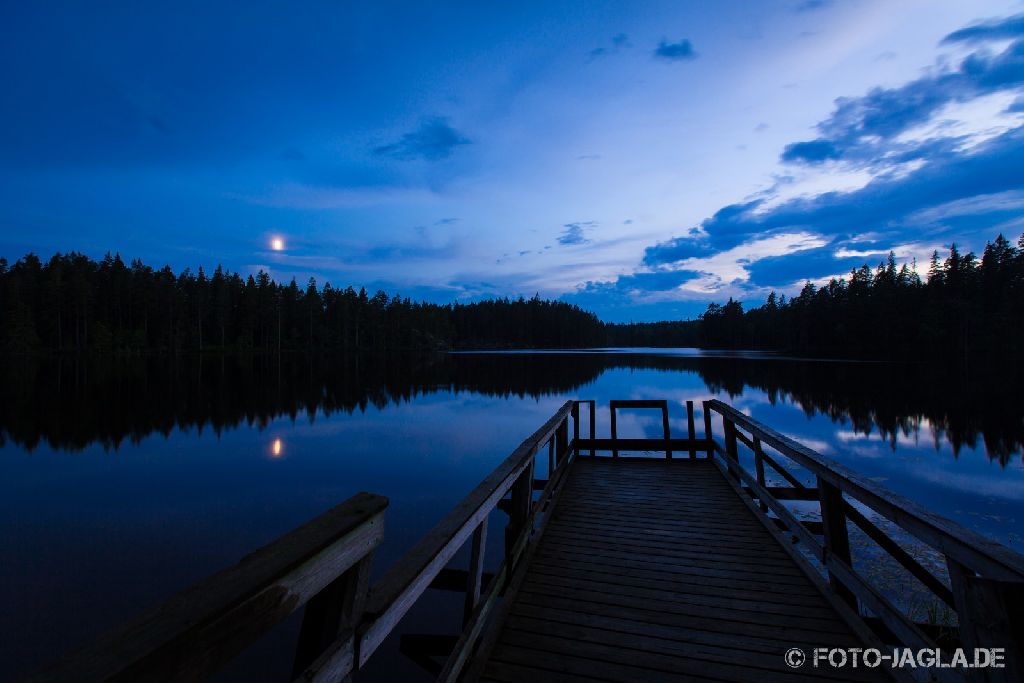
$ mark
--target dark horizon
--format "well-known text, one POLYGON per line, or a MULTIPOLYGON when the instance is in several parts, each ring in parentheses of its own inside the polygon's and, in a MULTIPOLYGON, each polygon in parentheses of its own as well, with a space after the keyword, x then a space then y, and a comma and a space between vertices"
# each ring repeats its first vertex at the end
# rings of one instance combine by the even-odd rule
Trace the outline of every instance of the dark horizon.
POLYGON ((953 245, 944 258, 933 252, 925 277, 905 264, 898 267, 894 253, 872 270, 867 264, 818 287, 808 280, 797 297, 769 293, 764 304, 746 309, 736 300, 712 304, 695 320, 619 324, 602 322, 594 313, 563 301, 498 298, 469 303, 432 304, 385 292, 335 288, 329 283, 277 283, 263 271, 245 278, 217 267, 213 273, 156 269, 137 260, 128 265, 109 253, 99 264, 80 254, 57 254, 44 263, 32 254, 10 264, 0 257, 0 353, 91 351, 106 353, 237 351, 393 351, 483 348, 571 348, 629 346, 762 349, 822 356, 887 359, 928 358, 936 360, 988 356, 1010 360, 1024 350, 1019 341, 1002 332, 1024 316, 1024 234, 1015 246, 1000 234, 987 244, 980 258, 953 245))

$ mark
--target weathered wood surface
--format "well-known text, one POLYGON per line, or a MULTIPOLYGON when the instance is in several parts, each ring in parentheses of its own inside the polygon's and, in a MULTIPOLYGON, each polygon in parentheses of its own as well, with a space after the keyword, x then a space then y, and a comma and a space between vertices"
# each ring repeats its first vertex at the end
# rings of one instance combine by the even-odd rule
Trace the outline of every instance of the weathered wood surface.
POLYGON ((571 465, 566 485, 510 604, 483 671, 483 680, 505 681, 586 680, 627 681, 690 680, 808 680, 811 676, 867 680, 863 670, 788 668, 782 656, 791 647, 856 647, 864 645, 731 487, 717 467, 707 460, 578 459, 571 465))
MULTIPOLYGON (((362 492, 324 514, 244 558, 237 565, 216 574, 177 595, 133 623, 76 652, 31 680, 41 681, 135 681, 204 680, 278 622, 321 594, 326 588, 332 597, 356 597, 337 580, 347 572, 359 567, 361 578, 367 565, 364 561, 381 541, 387 498, 362 492)), ((337 613, 318 615, 336 632, 359 606, 342 603, 337 613)), ((314 631, 312 623, 305 630, 310 641, 322 646, 332 639, 314 631)), ((344 655, 348 643, 337 641, 330 647, 344 655)), ((312 651, 303 651, 303 656, 312 657, 312 651)))
MULTIPOLYGON (((1019 581, 1024 577, 1024 558, 998 543, 928 510, 917 504, 882 487, 847 467, 822 455, 765 425, 757 422, 729 405, 717 400, 705 401, 705 417, 713 410, 735 425, 740 425, 761 442, 770 446, 816 475, 821 482, 830 484, 849 496, 861 502, 954 560, 992 578, 1019 581)), ((727 441, 738 434, 733 427, 732 434, 726 434, 727 441)), ((748 446, 753 446, 752 440, 740 435, 748 446)))

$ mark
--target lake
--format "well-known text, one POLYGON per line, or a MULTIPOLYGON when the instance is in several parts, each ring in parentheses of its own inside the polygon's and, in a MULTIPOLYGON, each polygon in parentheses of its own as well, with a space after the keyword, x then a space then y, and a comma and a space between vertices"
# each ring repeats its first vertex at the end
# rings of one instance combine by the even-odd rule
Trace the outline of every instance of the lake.
MULTIPOLYGON (((242 357, 27 360, 6 361, 0 369, 0 656, 7 674, 25 674, 109 629, 361 490, 389 496, 385 541, 375 557, 375 576, 390 565, 569 397, 598 400, 598 437, 608 434, 607 402, 611 399, 668 398, 673 435, 686 435, 685 401, 718 398, 902 495, 1018 551, 1024 551, 1019 522, 1024 518, 1024 420, 1012 372, 923 365, 795 359, 755 353, 704 353, 691 349, 611 349, 598 351, 475 353, 389 358, 242 357)), ((223 676, 227 679, 288 677, 297 621, 293 617, 223 676)), ((431 591, 401 625, 405 633, 456 633, 462 596, 431 591)), ((398 653, 398 638, 390 639, 359 680, 428 679, 423 669, 398 653)), ((620 436, 660 436, 660 417, 627 411, 619 419, 620 436)), ((488 553, 492 567, 500 558, 501 534, 492 526, 488 553)))

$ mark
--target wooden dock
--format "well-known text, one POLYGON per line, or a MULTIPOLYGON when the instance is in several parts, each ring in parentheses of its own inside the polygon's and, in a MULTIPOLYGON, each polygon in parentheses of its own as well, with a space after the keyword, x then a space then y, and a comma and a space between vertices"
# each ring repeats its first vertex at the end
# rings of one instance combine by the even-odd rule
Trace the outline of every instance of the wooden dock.
POLYGON ((686 438, 672 437, 666 401, 610 401, 610 438, 597 438, 595 401, 568 401, 376 582, 368 582, 373 553, 382 538, 387 499, 361 493, 85 649, 72 653, 33 681, 150 681, 206 679, 290 613, 305 610, 294 658, 293 681, 340 681, 355 677, 388 637, 400 637, 401 649, 442 681, 638 681, 861 680, 1024 681, 1024 557, 900 497, 715 399, 702 404, 703 436, 697 436, 694 402, 686 402, 686 438), (811 667, 814 648, 937 649, 1004 648, 1005 669, 811 667), (943 623, 921 623, 862 570, 880 556, 897 565, 952 616, 943 623), (402 633, 401 620, 427 590, 459 591, 465 615, 461 634, 402 633), (616 414, 622 410, 659 410, 661 438, 619 438, 616 414), (503 512, 504 556, 493 573, 485 573, 487 535, 503 512), (936 574, 918 559, 922 545, 944 556, 947 572, 936 574), (875 556, 859 558, 849 538, 854 532, 874 544, 875 556), (468 567, 452 566, 459 550, 468 546, 468 567), (807 659, 786 657, 790 648, 800 648, 807 659))
MULTIPOLYGON (((784 663, 782 654, 795 644, 851 648, 864 645, 742 500, 709 460, 583 459, 574 463, 563 493, 513 595, 496 643, 483 667, 483 679, 509 682, 583 679, 632 681, 687 680, 748 681, 765 677, 803 679, 784 663)), ((865 680, 864 672, 850 669, 850 680, 865 680)))

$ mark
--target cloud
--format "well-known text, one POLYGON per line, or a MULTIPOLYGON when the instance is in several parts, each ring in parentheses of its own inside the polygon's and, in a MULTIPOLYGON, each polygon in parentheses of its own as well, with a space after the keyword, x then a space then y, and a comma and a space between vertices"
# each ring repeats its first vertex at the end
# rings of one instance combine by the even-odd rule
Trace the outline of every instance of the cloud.
POLYGON ((831 4, 831 0, 804 0, 795 7, 797 12, 803 12, 812 11, 824 8, 831 4))
POLYGON ((588 53, 590 58, 593 59, 616 53, 624 49, 632 47, 627 34, 623 33, 619 33, 612 37, 610 46, 604 46, 593 49, 588 53))
POLYGON ((837 98, 835 111, 817 126, 818 138, 786 145, 781 157, 784 162, 811 164, 838 159, 864 166, 884 167, 893 163, 931 156, 939 145, 957 144, 959 138, 993 127, 998 133, 1018 126, 1020 121, 1014 117, 1013 95, 1024 83, 1024 40, 1017 40, 996 54, 982 48, 968 55, 954 68, 937 68, 927 75, 895 88, 875 88, 862 97, 837 98), (978 105, 988 103, 997 103, 995 111, 981 112, 968 110, 978 105), (980 99, 992 95, 991 101, 980 99))
POLYGON ((784 162, 793 162, 816 163, 831 159, 837 159, 841 156, 833 143, 824 139, 794 143, 787 145, 781 157, 784 162))
POLYGON ((756 303, 771 289, 794 291, 804 283, 843 275, 865 263, 874 268, 892 249, 899 263, 925 262, 931 252, 956 241, 966 248, 978 249, 997 232, 1015 236, 1024 226, 1024 39, 1006 42, 1020 30, 1020 19, 987 22, 950 34, 945 42, 981 45, 955 62, 937 62, 925 75, 896 87, 872 89, 863 96, 839 98, 832 113, 817 124, 814 138, 785 145, 780 157, 786 168, 765 191, 719 209, 712 216, 672 238, 647 247, 637 271, 608 282, 591 282, 572 295, 573 300, 597 306, 599 311, 626 311, 628 301, 638 306, 719 300, 729 295, 756 303))
POLYGON ((961 43, 976 43, 1024 36, 1024 14, 1006 18, 991 20, 983 22, 952 32, 943 39, 942 44, 961 43))
POLYGON ((657 58, 672 61, 682 61, 695 59, 697 55, 688 39, 683 39, 675 43, 672 43, 662 40, 654 51, 654 56, 657 58))
POLYGON ((847 273, 865 263, 865 258, 856 256, 838 256, 833 246, 825 246, 796 253, 767 257, 751 264, 748 269, 750 281, 759 286, 776 287, 782 288, 798 281, 811 280, 847 273))
POLYGON ((566 224, 562 227, 566 228, 557 239, 559 244, 568 246, 585 244, 591 241, 584 236, 586 230, 596 227, 597 223, 593 221, 585 221, 566 224))
POLYGON ((437 117, 423 121, 417 130, 405 134, 397 142, 373 148, 374 154, 401 160, 418 160, 437 161, 448 158, 460 146, 467 145, 471 142, 451 126, 445 118, 437 117))

